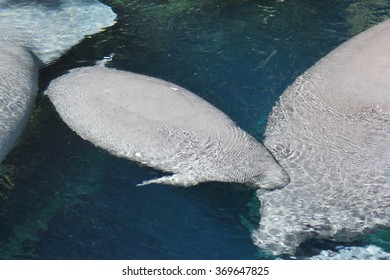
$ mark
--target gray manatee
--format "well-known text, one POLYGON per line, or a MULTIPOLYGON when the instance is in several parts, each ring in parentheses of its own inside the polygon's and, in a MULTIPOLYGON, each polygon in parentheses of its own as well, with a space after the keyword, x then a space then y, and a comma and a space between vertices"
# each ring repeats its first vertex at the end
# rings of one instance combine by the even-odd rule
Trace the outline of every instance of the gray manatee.
POLYGON ((5 43, 0 41, 0 131, 0 162, 4 159, 8 152, 13 148, 26 124, 32 110, 37 89, 38 75, 38 69, 40 62, 29 50, 21 46, 17 46, 5 43))
POLYGON ((100 32, 104 28, 115 24, 116 15, 111 8, 103 4, 97 0, 37 0, 33 1, 27 0, 0 0, 0 41, 4 41, 8 40, 14 44, 21 45, 27 48, 46 64, 50 63, 59 58, 62 54, 81 41, 85 36, 100 32))
POLYGON ((0 162, 2 162, 7 154, 14 146, 26 125, 34 104, 35 97, 37 93, 38 69, 46 63, 50 63, 73 45, 79 42, 86 35, 98 32, 104 27, 115 23, 115 15, 110 8, 95 0, 84 0, 80 1, 72 0, 64 1, 60 0, 44 1, 23 1, 1 0, 0 5, 0 139, 0 162))
POLYGON ((230 118, 207 102, 189 91, 176 85, 159 79, 133 73, 98 66, 75 69, 51 82, 46 92, 61 117, 69 127, 83 138, 115 155, 129 159, 174 174, 145 182, 142 184, 159 183, 186 186, 196 185, 201 182, 213 181, 245 183, 259 188, 272 189, 285 186, 289 181, 287 174, 277 163, 265 147, 234 124, 230 118))
POLYGON ((309 239, 325 239, 346 242, 351 241, 365 233, 390 227, 390 19, 345 42, 318 62, 295 81, 283 94, 271 113, 267 126, 264 143, 291 177, 291 183, 283 189, 267 192, 258 191, 258 196, 261 202, 261 217, 260 228, 252 234, 257 245, 276 254, 293 254, 299 245, 309 239))

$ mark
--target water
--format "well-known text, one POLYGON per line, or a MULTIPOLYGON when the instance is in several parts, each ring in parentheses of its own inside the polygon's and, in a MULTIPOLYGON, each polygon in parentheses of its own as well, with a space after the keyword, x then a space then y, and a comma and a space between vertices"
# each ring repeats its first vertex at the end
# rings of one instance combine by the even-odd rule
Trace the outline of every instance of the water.
MULTIPOLYGON (((40 96, 29 126, 19 144, 7 158, 3 165, 9 172, 13 187, 1 189, 0 218, 0 258, 13 259, 254 259, 273 258, 253 245, 250 232, 259 226, 259 204, 253 190, 237 185, 210 183, 187 189, 156 185, 141 187, 134 186, 145 180, 161 176, 160 172, 114 157, 79 138, 62 122, 45 96, 40 96)), ((180 1, 107 1, 118 15, 118 23, 101 33, 87 38, 41 72, 40 86, 43 91, 52 79, 75 67, 90 65, 113 53, 113 58, 107 66, 162 78, 191 90, 217 107, 228 115, 241 127, 261 141, 269 112, 283 90, 316 61, 351 36, 390 15, 390 5, 384 1, 344 1, 340 0, 324 1, 304 0, 280 1, 218 1, 214 0, 180 1)), ((354 245, 375 244, 390 253, 390 233, 385 230, 375 235, 365 236, 354 245)), ((325 242, 307 242, 302 248, 299 257, 311 256, 323 249, 333 249, 340 244, 325 242)))

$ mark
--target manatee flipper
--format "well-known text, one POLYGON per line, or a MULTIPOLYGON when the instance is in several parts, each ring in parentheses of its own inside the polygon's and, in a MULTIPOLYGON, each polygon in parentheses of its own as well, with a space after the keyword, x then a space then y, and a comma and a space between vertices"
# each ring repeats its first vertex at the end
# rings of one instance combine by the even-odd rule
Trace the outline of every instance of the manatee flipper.
POLYGON ((154 179, 149 180, 137 185, 138 186, 142 186, 155 183, 156 184, 162 184, 178 186, 187 187, 193 186, 198 184, 199 182, 197 181, 191 176, 187 174, 173 174, 175 175, 168 176, 164 176, 160 178, 154 179))

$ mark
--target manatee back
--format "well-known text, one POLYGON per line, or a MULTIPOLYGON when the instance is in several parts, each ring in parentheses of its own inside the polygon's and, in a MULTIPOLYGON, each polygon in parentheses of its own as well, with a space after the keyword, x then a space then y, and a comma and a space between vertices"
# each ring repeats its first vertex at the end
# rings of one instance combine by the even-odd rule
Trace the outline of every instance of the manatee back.
POLYGON ((180 150, 185 154, 186 151, 180 147, 185 138, 192 139, 193 152, 207 146, 209 141, 217 141, 230 133, 232 128, 236 128, 232 121, 224 114, 199 97, 179 86, 154 78, 138 74, 95 66, 74 69, 68 74, 57 79, 50 84, 47 93, 60 115, 69 126, 84 138, 112 152, 117 155, 137 159, 136 153, 142 153, 147 158, 159 157, 159 153, 172 155, 180 150), (149 150, 150 154, 146 154, 149 150))
POLYGON ((73 0, 25 1, 3 0, 0 3, 0 26, 2 29, 0 40, 28 47, 41 60, 46 64, 58 58, 64 53, 79 42, 83 40, 84 36, 100 32, 104 28, 114 24, 116 16, 110 8, 97 0, 73 0))
POLYGON ((196 181, 218 181, 247 183, 254 176, 265 174, 270 170, 276 170, 275 175, 269 182, 286 184, 286 182, 277 178, 284 172, 267 150, 252 137, 236 126, 230 118, 207 102, 189 91, 174 84, 158 79, 142 75, 97 66, 76 69, 52 82, 48 88, 47 93, 63 120, 82 137, 118 156, 124 157, 166 171, 194 176, 196 181))
MULTIPOLYGON (((390 20, 388 20, 356 36, 338 47, 321 60, 310 70, 306 74, 305 80, 310 79, 313 87, 313 94, 325 102, 332 108, 346 114, 367 114, 371 111, 376 111, 381 110, 384 112, 390 112, 390 20)), ((390 115, 388 119, 390 122, 390 115)))
POLYGON ((38 68, 44 65, 40 60, 46 63, 52 62, 71 47, 83 39, 85 35, 99 32, 104 27, 114 24, 116 16, 109 7, 96 0, 74 0, 64 1, 60 0, 44 1, 24 1, 2 0, 0 4, 0 128, 0 163, 14 145, 26 123, 32 109, 37 90, 38 68), (27 48, 35 54, 30 53, 27 48))
POLYGON ((27 123, 28 118, 32 110, 37 90, 38 74, 38 67, 40 63, 36 57, 25 48, 11 44, 0 42, 0 132, 0 162, 4 159, 6 155, 12 148, 22 132, 27 123))
POLYGON ((264 143, 290 175, 291 182, 286 188, 270 193, 257 193, 263 206, 260 229, 253 234, 257 244, 277 254, 284 253, 293 253, 300 244, 311 238, 322 238, 339 241, 351 241, 363 233, 373 231, 381 227, 390 227, 390 57, 390 21, 387 21, 359 35, 337 48, 298 78, 283 94, 271 113, 267 126, 264 143))

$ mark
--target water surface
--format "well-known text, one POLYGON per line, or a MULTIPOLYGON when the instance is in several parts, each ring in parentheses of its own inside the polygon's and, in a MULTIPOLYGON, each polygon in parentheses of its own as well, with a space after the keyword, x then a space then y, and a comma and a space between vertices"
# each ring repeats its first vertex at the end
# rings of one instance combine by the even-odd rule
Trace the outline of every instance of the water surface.
MULTIPOLYGON (((122 159, 118 159, 82 140, 63 123, 46 97, 40 96, 28 129, 19 144, 4 162, 14 185, 10 190, 2 189, 2 200, 0 204, 0 258, 9 259, 254 259, 273 258, 253 245, 250 232, 259 225, 259 205, 254 191, 243 186, 218 183, 209 183, 186 189, 159 185, 136 187, 142 181, 161 176, 161 172, 122 159)), ((150 75, 173 82, 194 92, 227 114, 242 128, 261 141, 268 115, 273 105, 286 87, 315 62, 348 38, 390 15, 390 4, 385 1, 299 0, 279 1, 218 1, 214 0, 178 1, 113 1, 106 0, 118 15, 117 24, 101 33, 86 38, 58 60, 42 70, 40 83, 42 92, 51 80, 72 68, 94 64, 106 56, 114 55, 109 67, 150 75)), ((354 245, 375 244, 390 252, 390 239, 388 230, 375 235, 365 236, 354 245)), ((311 256, 323 249, 332 249, 339 245, 327 242, 309 242, 301 248, 299 257, 311 256)))

